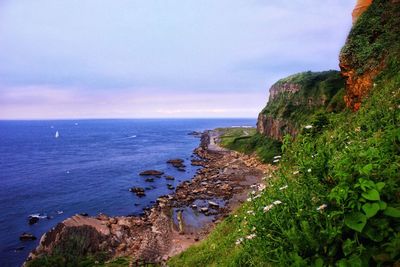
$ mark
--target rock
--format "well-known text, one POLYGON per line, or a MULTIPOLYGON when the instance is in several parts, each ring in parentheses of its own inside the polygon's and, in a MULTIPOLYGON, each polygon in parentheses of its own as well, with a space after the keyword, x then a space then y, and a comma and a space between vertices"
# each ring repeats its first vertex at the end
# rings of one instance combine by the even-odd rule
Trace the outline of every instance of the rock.
POLYGON ((212 201, 208 201, 209 206, 216 208, 219 208, 219 204, 217 204, 217 203, 212 201))
POLYGON ((154 178, 146 178, 145 181, 148 182, 154 182, 154 178))
POLYGON ((176 179, 172 176, 168 176, 170 175, 164 177, 166 178, 164 179, 168 180, 172 180, 176 179))
POLYGON ((29 225, 31 225, 36 224, 39 220, 39 218, 35 216, 30 216, 28 220, 29 225))
POLYGON ((200 208, 200 211, 204 213, 208 212, 209 208, 208 210, 208 207, 204 207, 200 208))
POLYGON ((175 187, 171 184, 167 184, 168 189, 171 190, 175 189, 175 187))
POLYGON ((143 188, 139 187, 133 187, 128 190, 133 193, 134 193, 139 197, 144 197, 145 195, 145 190, 143 188))
POLYGON ((144 171, 140 173, 139 174, 139 175, 144 176, 160 176, 164 174, 164 172, 156 170, 148 170, 144 171))
POLYGON ((87 213, 80 213, 80 215, 86 217, 90 215, 87 213))
POLYGON ((33 234, 27 233, 24 232, 24 233, 20 235, 19 239, 22 241, 32 241, 37 239, 33 234))
POLYGON ((352 15, 353 23, 354 24, 357 20, 368 7, 372 4, 372 0, 357 0, 357 2, 356 6, 353 11, 352 15))
POLYGON ((97 217, 95 217, 99 220, 104 221, 108 221, 110 219, 109 216, 105 215, 107 214, 99 213, 97 217))
POLYGON ((192 166, 203 166, 205 163, 201 160, 192 160, 191 163, 192 166))
POLYGON ((184 166, 184 163, 183 165, 184 160, 180 159, 170 159, 172 160, 168 160, 167 163, 174 165, 173 166, 178 168, 184 166))
POLYGON ((229 190, 227 191, 231 190, 231 188, 229 184, 223 184, 220 188, 223 190, 229 190))
POLYGON ((197 131, 191 131, 193 132, 189 132, 188 135, 191 135, 195 137, 201 137, 202 133, 197 131))

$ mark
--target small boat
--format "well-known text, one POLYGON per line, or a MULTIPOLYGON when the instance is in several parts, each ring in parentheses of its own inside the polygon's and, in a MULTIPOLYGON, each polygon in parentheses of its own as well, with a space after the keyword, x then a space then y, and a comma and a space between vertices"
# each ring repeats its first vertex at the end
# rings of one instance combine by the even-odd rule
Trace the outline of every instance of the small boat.
POLYGON ((60 132, 56 131, 55 136, 55 138, 58 138, 59 137, 59 133, 60 132))

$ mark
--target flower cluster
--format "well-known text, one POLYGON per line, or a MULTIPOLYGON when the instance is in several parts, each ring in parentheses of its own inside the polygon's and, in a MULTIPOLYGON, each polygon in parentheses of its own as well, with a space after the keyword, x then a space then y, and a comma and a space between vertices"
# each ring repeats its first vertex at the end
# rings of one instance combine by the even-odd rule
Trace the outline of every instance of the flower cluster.
POLYGON ((263 209, 264 212, 267 212, 273 208, 274 206, 282 204, 282 201, 278 200, 277 200, 273 202, 272 203, 272 204, 265 206, 263 209))

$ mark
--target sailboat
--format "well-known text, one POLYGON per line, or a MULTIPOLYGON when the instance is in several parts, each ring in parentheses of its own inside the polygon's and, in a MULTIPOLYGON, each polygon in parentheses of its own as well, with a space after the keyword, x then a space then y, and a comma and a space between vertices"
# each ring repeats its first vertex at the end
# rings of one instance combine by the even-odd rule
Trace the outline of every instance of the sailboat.
POLYGON ((58 138, 59 137, 59 133, 60 132, 56 131, 55 136, 55 138, 58 138))

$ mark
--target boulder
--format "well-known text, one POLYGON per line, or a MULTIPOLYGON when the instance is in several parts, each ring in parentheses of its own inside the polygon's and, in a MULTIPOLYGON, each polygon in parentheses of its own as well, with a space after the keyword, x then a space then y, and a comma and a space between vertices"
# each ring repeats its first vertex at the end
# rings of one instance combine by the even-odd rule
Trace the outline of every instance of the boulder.
POLYGON ((164 179, 168 180, 172 180, 176 179, 172 176, 168 176, 170 175, 164 177, 166 178, 164 179))
POLYGON ((184 168, 185 168, 185 165, 183 164, 184 160, 180 159, 170 159, 172 160, 168 160, 167 163, 171 164, 174 167, 179 169, 184 168))
POLYGON ((139 197, 144 197, 145 195, 145 190, 143 188, 139 187, 133 187, 128 190, 133 193, 134 193, 139 197))
POLYGON ((217 204, 217 203, 212 201, 208 201, 209 206, 215 208, 219 208, 219 204, 217 204))
POLYGON ((25 233, 25 232, 21 234, 19 238, 22 241, 32 241, 37 239, 33 234, 27 233, 25 233))
POLYGON ((36 224, 39 220, 39 218, 35 216, 30 216, 28 220, 29 225, 31 225, 36 224))
POLYGON ((139 175, 144 176, 160 176, 164 174, 164 172, 156 170, 148 170, 144 171, 140 173, 139 174, 139 175))

